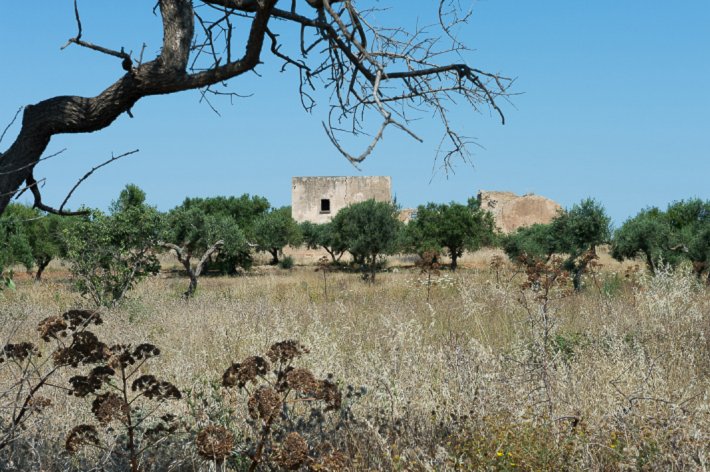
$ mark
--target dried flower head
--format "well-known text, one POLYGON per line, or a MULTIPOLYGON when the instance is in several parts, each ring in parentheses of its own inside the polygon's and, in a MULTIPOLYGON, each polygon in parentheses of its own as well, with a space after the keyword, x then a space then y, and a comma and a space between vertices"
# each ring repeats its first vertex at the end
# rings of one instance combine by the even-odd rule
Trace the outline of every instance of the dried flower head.
POLYGON ((257 419, 261 418, 265 421, 269 421, 273 417, 279 413, 282 407, 282 398, 272 387, 266 386, 262 386, 255 391, 250 397, 248 401, 248 408, 249 414, 253 419, 257 419))
POLYGON ((267 357, 273 362, 279 361, 283 363, 287 363, 298 357, 310 352, 304 345, 294 340, 286 340, 284 341, 278 342, 272 345, 267 353, 267 357))
POLYGON ((98 366, 93 368, 88 376, 73 376, 69 381, 72 386, 72 389, 69 393, 79 397, 84 397, 89 394, 95 392, 101 388, 103 383, 107 381, 115 372, 113 369, 107 366, 98 366))
POLYGON ((101 388, 102 384, 101 378, 89 376, 74 376, 69 379, 69 382, 72 387, 69 394, 79 397, 84 397, 95 392, 101 388))
POLYGON ((58 339, 58 337, 67 337, 67 328, 68 326, 65 320, 58 316, 51 316, 42 320, 38 325, 37 331, 40 333, 40 337, 46 342, 48 342, 52 339, 58 339))
POLYGON ((73 428, 69 433, 66 439, 65 448, 69 453, 76 453, 82 445, 87 444, 99 445, 98 432, 94 426, 85 424, 83 425, 79 425, 73 428))
POLYGON ((127 422, 129 411, 129 405, 120 397, 114 392, 98 395, 92 403, 92 412, 101 425, 105 425, 114 420, 117 420, 125 424, 127 422))
POLYGON ((279 466, 286 470, 296 470, 298 469, 309 461, 308 450, 308 445, 304 438, 299 434, 295 432, 291 432, 283 442, 276 457, 276 461, 279 466))
POLYGON ((344 471, 348 470, 348 461, 346 456, 342 452, 338 451, 333 452, 325 455, 320 458, 319 462, 314 469, 320 471, 327 472, 331 472, 344 471))
POLYGON ((320 257, 316 263, 317 265, 315 271, 320 271, 327 272, 331 270, 330 260, 327 256, 323 255, 325 256, 320 257))
POLYGON ((234 437, 232 433, 224 427, 216 425, 210 425, 201 430, 196 437, 196 443, 198 454, 206 459, 220 462, 230 455, 234 445, 234 437))
POLYGON ((100 342, 94 333, 87 331, 73 333, 73 341, 69 347, 59 349, 53 353, 53 358, 55 365, 70 365, 75 368, 80 364, 89 364, 101 362, 107 359, 109 352, 108 348, 104 343, 100 342))
POLYGON ((234 363, 227 369, 223 375, 223 386, 230 387, 236 386, 242 389, 248 382, 255 382, 257 377, 265 375, 268 371, 270 366, 267 360, 259 356, 247 357, 242 363, 234 363))
POLYGON ((51 400, 45 397, 38 395, 34 395, 29 399, 28 406, 32 408, 37 411, 47 408, 52 405, 51 400))
POLYGON ((170 382, 157 380, 155 376, 149 374, 138 377, 133 383, 131 387, 133 391, 141 391, 146 398, 159 400, 180 399, 182 396, 179 390, 172 384, 170 382))
POLYGON ((144 343, 139 345, 134 349, 133 353, 133 357, 137 360, 148 359, 160 355, 160 349, 152 344, 144 343))
POLYGON ((120 368, 124 369, 131 365, 135 364, 136 360, 131 350, 131 346, 127 344, 117 344, 110 347, 110 354, 109 365, 114 368, 118 369, 120 368))
POLYGON ((315 398, 324 401, 326 405, 325 412, 340 409, 342 402, 342 395, 336 384, 327 379, 320 382, 318 390, 316 391, 315 398))
POLYGON ((440 265, 438 261, 439 259, 439 252, 431 250, 428 250, 421 254, 420 260, 416 261, 416 266, 420 268, 422 274, 423 273, 431 272, 437 276, 439 273, 440 265))
POLYGON ((74 310, 69 310, 62 315, 64 319, 68 322, 71 329, 75 329, 83 326, 87 326, 92 323, 99 326, 103 322, 98 312, 93 310, 84 310, 76 309, 74 310))
POLYGON ((493 269, 498 270, 502 268, 505 264, 504 258, 500 255, 494 255, 491 259, 490 263, 490 267, 493 269))
POLYGON ((320 387, 320 382, 315 377, 310 370, 303 368, 295 368, 288 371, 285 376, 284 388, 287 388, 296 390, 306 395, 315 395, 320 387))
POLYGON ((108 366, 102 365, 93 368, 90 372, 90 376, 100 379, 103 382, 107 381, 111 376, 115 375, 115 370, 108 366))
POLYGON ((31 356, 39 356, 40 354, 38 348, 33 343, 27 342, 23 342, 15 344, 9 343, 4 346, 3 353, 4 358, 10 359, 18 361, 23 361, 31 356))

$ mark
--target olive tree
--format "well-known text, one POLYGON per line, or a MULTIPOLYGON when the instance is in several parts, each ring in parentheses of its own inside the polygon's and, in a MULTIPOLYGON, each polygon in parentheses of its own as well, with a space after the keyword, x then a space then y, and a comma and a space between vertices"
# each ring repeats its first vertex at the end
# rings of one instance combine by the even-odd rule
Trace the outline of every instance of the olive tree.
POLYGON ((667 213, 672 230, 677 236, 679 243, 674 249, 681 251, 692 264, 694 271, 699 278, 705 273, 709 274, 706 282, 710 283, 710 201, 693 198, 672 203, 667 209, 667 213))
POLYGON ((649 208, 641 211, 635 216, 627 220, 614 232, 611 255, 617 260, 632 259, 638 256, 643 256, 649 270, 655 274, 659 262, 675 265, 682 259, 682 255, 677 249, 679 242, 678 236, 673 231, 667 214, 657 208, 649 208))
POLYGON ((235 219, 223 214, 210 214, 205 209, 210 205, 200 205, 190 204, 189 200, 167 213, 163 219, 161 235, 161 245, 173 252, 185 270, 189 279, 188 289, 184 293, 185 299, 193 296, 197 288, 199 278, 209 261, 218 254, 226 256, 237 256, 249 253, 249 247, 243 232, 240 228, 235 219))
POLYGON ((696 275, 701 278, 707 271, 708 275, 707 282, 710 283, 710 201, 703 201, 698 198, 674 202, 670 204, 665 212, 655 208, 642 210, 639 214, 629 219, 615 232, 612 247, 612 256, 619 260, 631 258, 641 255, 645 258, 649 271, 656 272, 659 261, 674 266, 685 260, 690 262, 696 275))
POLYGON ((494 223, 492 215, 484 210, 453 202, 448 204, 439 204, 431 203, 419 206, 416 212, 416 217, 408 223, 405 237, 406 245, 420 255, 428 251, 438 251, 445 250, 451 259, 451 269, 456 271, 458 258, 462 256, 465 250, 475 251, 484 245, 492 243, 494 239, 494 223))
POLYGON ((221 220, 226 224, 235 225, 239 229, 240 235, 236 235, 232 245, 224 246, 222 250, 214 252, 205 262, 204 270, 214 270, 224 274, 233 275, 237 273, 238 268, 249 269, 253 261, 251 251, 243 246, 242 236, 248 242, 253 244, 255 236, 255 225, 260 216, 266 213, 271 206, 266 198, 255 195, 244 194, 238 197, 232 197, 187 198, 180 207, 185 210, 189 210, 195 208, 206 215, 221 220))
POLYGON ((333 263, 338 263, 347 250, 347 246, 340 236, 335 230, 332 222, 318 224, 307 221, 300 224, 301 232, 303 236, 303 241, 308 249, 316 249, 323 248, 330 256, 333 263))
POLYGON ((504 238, 503 248, 510 258, 526 264, 535 264, 539 262, 548 262, 553 254, 565 254, 564 268, 571 273, 575 290, 580 290, 582 278, 590 263, 596 256, 596 250, 598 246, 609 242, 611 232, 610 227, 610 219, 601 204, 592 199, 584 199, 578 204, 573 205, 571 209, 561 212, 548 224, 538 224, 519 229, 514 233, 504 238))
POLYGON ((32 249, 23 222, 23 212, 18 212, 14 204, 10 209, 0 217, 0 273, 1 281, 0 290, 6 287, 14 288, 13 273, 13 267, 17 264, 22 264, 28 269, 32 267, 34 263, 32 255, 32 249))
POLYGON ((397 249, 397 244, 401 223, 398 218, 398 209, 393 204, 372 200, 352 204, 340 210, 332 221, 334 231, 343 242, 356 261, 362 261, 369 270, 369 278, 373 283, 376 275, 378 258, 383 255, 394 253, 397 249))
MULTIPOLYGON (((116 60, 116 79, 95 96, 57 95, 23 108, 19 130, 13 142, 0 153, 0 214, 16 193, 25 189, 32 193, 35 207, 50 212, 67 213, 62 202, 58 209, 42 200, 35 167, 55 135, 70 133, 91 133, 112 125, 123 113, 132 116, 131 109, 139 101, 147 97, 198 89, 204 94, 231 94, 220 87, 233 79, 255 71, 258 65, 268 60, 274 60, 296 72, 298 91, 304 108, 310 112, 315 106, 314 90, 320 88, 331 96, 330 110, 323 122, 326 135, 338 151, 354 164, 362 162, 382 138, 387 127, 397 129, 419 140, 412 125, 422 116, 436 116, 444 138, 439 152, 446 163, 455 156, 467 157, 467 140, 454 125, 455 121, 449 114, 453 103, 464 103, 475 111, 488 108, 503 120, 503 114, 496 101, 507 95, 511 80, 463 62, 468 48, 455 35, 470 18, 457 0, 440 0, 422 5, 438 12, 439 19, 430 26, 408 29, 382 22, 397 21, 396 11, 386 13, 386 5, 396 9, 413 9, 411 2, 338 0, 287 1, 283 0, 161 0, 144 6, 145 15, 157 13, 162 21, 162 45, 154 56, 145 48, 135 53, 94 43, 84 35, 80 5, 75 1, 76 34, 66 44, 86 49, 87 54, 102 54, 116 60), (342 143, 343 132, 371 137, 362 153, 350 153, 342 143)), ((142 30, 131 31, 139 43, 142 30)), ((34 15, 33 6, 27 5, 27 16, 34 15)))
POLYGON ((66 255, 66 245, 63 235, 64 229, 71 225, 74 218, 65 217, 45 212, 25 205, 11 203, 1 218, 14 218, 20 223, 22 232, 26 238, 31 257, 22 262, 28 271, 35 271, 34 275, 36 283, 40 281, 45 270, 50 262, 66 255))
POLYGON ((503 238, 503 249, 511 260, 521 262, 526 262, 532 264, 539 262, 548 262, 556 250, 556 244, 551 224, 535 224, 534 225, 519 228, 514 232, 508 235, 503 238))
POLYGON ((610 227, 611 221, 601 204, 592 199, 584 199, 578 204, 573 205, 571 209, 562 212, 551 221, 551 230, 554 240, 555 252, 568 254, 563 266, 571 272, 575 290, 581 290, 581 279, 586 270, 591 259, 596 256, 596 250, 598 246, 609 242, 611 231, 610 227))
POLYGON ((64 235, 67 245, 67 258, 75 287, 83 296, 87 296, 98 306, 114 306, 143 278, 159 273, 160 266, 155 251, 159 241, 160 216, 156 209, 145 203, 145 193, 134 185, 128 185, 121 193, 119 197, 111 206, 109 214, 94 210, 66 229, 64 235))
POLYGON ((272 257, 271 264, 275 265, 279 263, 279 254, 281 254, 285 246, 299 246, 303 239, 301 231, 297 222, 291 217, 291 207, 283 207, 273 210, 260 216, 255 222, 254 227, 254 239, 257 251, 268 252, 272 257))

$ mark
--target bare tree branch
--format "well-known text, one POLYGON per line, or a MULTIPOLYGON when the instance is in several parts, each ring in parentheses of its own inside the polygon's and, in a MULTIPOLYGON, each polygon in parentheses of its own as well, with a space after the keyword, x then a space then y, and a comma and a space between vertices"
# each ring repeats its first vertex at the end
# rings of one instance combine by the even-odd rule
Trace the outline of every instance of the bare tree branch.
POLYGON ((1 143, 5 136, 8 130, 12 127, 23 108, 24 107, 20 107, 15 113, 12 119, 0 135, 0 143, 1 143))
POLYGON ((373 20, 380 11, 375 7, 359 7, 366 1, 334 0, 283 1, 288 9, 276 8, 279 0, 157 0, 163 31, 162 49, 154 59, 143 61, 145 44, 136 63, 124 49, 114 50, 85 41, 77 0, 73 4, 78 33, 67 42, 120 58, 126 72, 95 97, 57 96, 23 108, 22 127, 14 142, 0 156, 0 213, 28 179, 34 180, 33 171, 54 134, 93 132, 109 126, 123 113, 128 113, 136 102, 145 97, 196 89, 201 91, 202 99, 212 106, 206 94, 238 96, 232 92, 215 91, 212 87, 254 70, 261 63, 265 39, 269 41, 268 50, 282 63, 282 70, 290 64, 299 72, 298 90, 304 110, 312 111, 316 103, 316 83, 330 92, 330 112, 323 124, 328 138, 339 152, 355 165, 367 158, 382 138, 386 128, 392 125, 417 140, 421 140, 413 130, 414 121, 423 113, 435 116, 445 129, 439 155, 447 167, 455 156, 468 159, 468 141, 451 122, 449 108, 461 103, 476 111, 487 108, 506 121, 497 100, 507 99, 512 80, 467 64, 462 59, 467 47, 456 38, 455 32, 470 19, 470 11, 461 10, 458 0, 438 0, 438 23, 409 30, 402 27, 383 27, 373 20), (350 154, 340 140, 342 133, 370 137, 364 152, 358 155, 350 154), (246 39, 234 31, 248 32, 246 39), (280 38, 298 38, 292 42, 280 38))
POLYGON ((111 158, 96 166, 91 169, 83 176, 78 180, 68 193, 60 206, 59 211, 61 212, 77 188, 86 180, 97 170, 115 161, 124 157, 132 155, 140 151, 136 149, 116 156, 112 155, 111 158))

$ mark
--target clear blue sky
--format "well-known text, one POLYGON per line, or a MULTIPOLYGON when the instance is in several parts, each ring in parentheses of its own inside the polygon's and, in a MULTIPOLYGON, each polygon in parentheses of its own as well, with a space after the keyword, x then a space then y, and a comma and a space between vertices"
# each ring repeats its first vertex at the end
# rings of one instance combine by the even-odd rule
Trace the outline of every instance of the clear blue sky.
MULTIPOLYGON (((493 116, 459 108, 454 115, 467 135, 475 137, 480 147, 473 148, 473 166, 460 163, 450 175, 436 171, 433 159, 441 131, 433 119, 422 119, 412 127, 426 139, 421 145, 395 129, 388 129, 384 141, 362 166, 362 175, 391 175, 397 200, 406 208, 430 201, 464 201, 481 189, 539 193, 569 206, 590 195, 601 201, 617 225, 643 207, 691 197, 710 199, 710 0, 659 1, 655 0, 539 1, 481 0, 474 2, 472 22, 460 31, 462 40, 475 49, 466 59, 474 66, 517 78, 511 104, 503 104, 508 123, 504 126, 493 116)), ((251 97, 234 101, 216 100, 221 117, 203 103, 197 91, 144 99, 133 109, 134 119, 122 116, 110 127, 93 135, 57 136, 49 146, 48 154, 67 147, 65 154, 38 165, 35 175, 46 178, 45 201, 58 204, 77 178, 109 156, 138 148, 141 152, 97 172, 71 199, 72 208, 84 204, 105 209, 126 183, 135 183, 147 192, 149 201, 165 211, 189 196, 260 194, 277 206, 290 204, 290 178, 303 175, 358 175, 357 171, 338 154, 324 135, 320 122, 328 108, 325 102, 310 116, 300 108, 292 73, 279 74, 280 62, 267 53, 258 78, 254 73, 232 81, 232 90, 251 97)), ((118 61, 78 47, 60 48, 75 33, 72 0, 54 0, 41 3, 7 2, 0 17, 0 56, 2 60, 0 96, 0 129, 4 128, 18 108, 58 94, 97 95, 122 73, 118 61)), ((151 13, 153 2, 139 1, 80 0, 85 39, 110 47, 138 51, 146 41, 148 57, 160 47, 160 20, 151 13)), ((399 24, 432 23, 431 0, 380 0, 378 5, 391 5, 399 24)), ((4 150, 15 137, 16 125, 0 145, 4 150)), ((390 20, 392 13, 384 13, 382 21, 390 20)))

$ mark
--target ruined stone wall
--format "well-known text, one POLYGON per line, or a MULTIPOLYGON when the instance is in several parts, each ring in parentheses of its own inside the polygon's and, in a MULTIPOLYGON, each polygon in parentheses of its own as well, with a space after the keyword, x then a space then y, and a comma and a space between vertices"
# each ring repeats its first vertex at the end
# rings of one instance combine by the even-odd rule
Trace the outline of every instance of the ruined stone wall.
POLYGON ((373 177, 292 177, 292 216, 297 222, 310 221, 314 223, 324 223, 330 221, 339 210, 350 204, 364 201, 370 199, 387 202, 391 202, 391 177, 375 176, 373 177), (327 211, 323 208, 324 200, 328 200, 328 207, 327 211))
POLYGON ((528 226, 538 223, 547 225, 558 213, 562 209, 560 205, 552 200, 542 196, 531 194, 520 196, 511 192, 485 191, 478 192, 478 200, 482 208, 492 213, 498 228, 504 233, 512 233, 520 227, 528 226))

